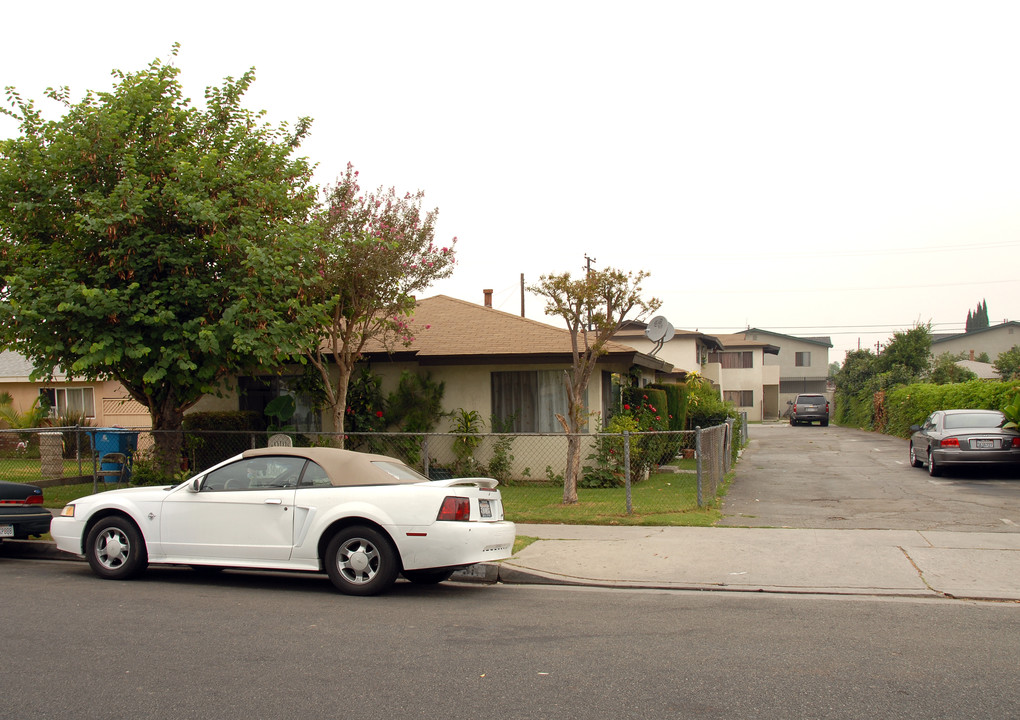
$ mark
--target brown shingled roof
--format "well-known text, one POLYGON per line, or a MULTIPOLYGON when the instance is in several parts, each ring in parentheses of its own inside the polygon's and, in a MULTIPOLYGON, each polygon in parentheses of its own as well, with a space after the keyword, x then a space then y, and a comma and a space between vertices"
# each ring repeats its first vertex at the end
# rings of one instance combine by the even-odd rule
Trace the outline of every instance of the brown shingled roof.
MULTIPOLYGON (((571 352, 570 333, 564 328, 559 328, 502 311, 442 295, 418 300, 410 325, 410 332, 414 339, 410 346, 405 347, 398 343, 388 349, 380 342, 372 340, 367 343, 363 354, 368 356, 383 353, 395 355, 409 354, 421 362, 426 360, 482 357, 511 359, 559 356, 557 360, 561 361, 571 352)), ((606 344, 609 356, 632 355, 659 364, 658 360, 639 353, 633 347, 612 341, 606 344)))

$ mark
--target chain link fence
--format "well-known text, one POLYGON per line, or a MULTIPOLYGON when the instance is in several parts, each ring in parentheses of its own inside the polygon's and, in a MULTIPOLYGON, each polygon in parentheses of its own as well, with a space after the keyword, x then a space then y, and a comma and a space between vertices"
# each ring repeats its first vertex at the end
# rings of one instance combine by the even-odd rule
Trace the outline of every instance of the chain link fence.
MULTIPOLYGON (((578 504, 604 508, 598 513, 676 513, 712 505, 746 433, 746 421, 689 431, 580 434, 582 475, 578 483, 578 504)), ((500 481, 507 519, 528 522, 530 510, 562 504, 568 436, 564 434, 346 433, 342 444, 349 449, 398 457, 433 480, 460 477, 493 477, 500 481)), ((150 460, 156 441, 155 432, 145 429, 68 427, 0 431, 0 479, 46 486, 92 482, 100 490, 108 479, 143 482, 153 479, 150 460), (112 450, 128 455, 127 472, 103 474, 103 456, 112 450), (102 445, 112 434, 115 447, 102 445)), ((333 445, 341 438, 332 433, 282 433, 242 431, 180 431, 182 452, 178 480, 247 450, 281 442, 296 446, 333 445)), ((165 475, 154 478, 167 482, 165 475)))

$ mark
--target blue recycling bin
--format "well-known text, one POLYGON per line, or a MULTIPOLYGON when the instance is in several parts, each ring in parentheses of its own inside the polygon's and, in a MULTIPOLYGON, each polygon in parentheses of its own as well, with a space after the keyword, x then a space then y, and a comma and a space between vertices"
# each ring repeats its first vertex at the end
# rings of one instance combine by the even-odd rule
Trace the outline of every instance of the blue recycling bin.
MULTIPOLYGON (((108 453, 122 453, 130 459, 137 449, 138 432, 119 428, 97 428, 88 431, 93 450, 100 459, 108 453)), ((125 465, 107 462, 101 464, 100 469, 106 471, 120 471, 121 481, 126 482, 130 479, 131 469, 130 462, 125 465)), ((105 482, 117 482, 117 475, 103 475, 105 482)))

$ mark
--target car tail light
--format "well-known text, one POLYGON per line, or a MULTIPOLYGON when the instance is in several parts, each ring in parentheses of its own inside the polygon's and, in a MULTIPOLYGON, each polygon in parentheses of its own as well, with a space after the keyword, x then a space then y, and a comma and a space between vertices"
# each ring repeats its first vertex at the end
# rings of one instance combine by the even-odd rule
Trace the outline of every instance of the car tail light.
POLYGON ((955 437, 944 438, 940 443, 940 446, 944 448, 949 447, 954 447, 958 448, 960 445, 959 439, 955 437))
POLYGON ((437 517, 438 521, 468 521, 470 516, 470 503, 469 499, 464 497, 449 496, 444 499, 437 517))
POLYGON ((1013 448, 1020 448, 1020 437, 1015 437, 1012 439, 1011 446, 1013 448))
POLYGON ((19 499, 8 499, 0 500, 0 505, 20 505, 37 504, 42 505, 44 501, 42 494, 35 494, 19 499))

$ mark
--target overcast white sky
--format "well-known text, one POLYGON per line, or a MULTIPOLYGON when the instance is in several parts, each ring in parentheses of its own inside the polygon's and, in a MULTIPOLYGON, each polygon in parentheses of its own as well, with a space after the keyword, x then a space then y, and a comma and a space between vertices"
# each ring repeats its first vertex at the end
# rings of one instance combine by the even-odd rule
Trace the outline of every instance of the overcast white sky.
MULTIPOLYGON (((962 331, 967 312, 986 299, 992 324, 1020 316, 1020 2, 944 2, 560 2, 181 2, 156 4, 94 1, 5 4, 0 79, 56 115, 58 108, 42 98, 46 86, 70 85, 74 95, 111 88, 110 69, 139 70, 180 42, 181 81, 197 102, 207 86, 256 66, 257 79, 246 104, 278 121, 313 116, 313 134, 301 151, 318 164, 317 181, 331 183, 350 160, 360 171, 364 186, 426 191, 426 205, 440 207, 439 241, 458 236, 458 266, 453 276, 430 290, 481 303, 483 288, 493 288, 499 309, 520 312, 520 275, 533 284, 543 273, 583 271, 586 253, 597 265, 652 272, 645 289, 663 301, 661 312, 678 328, 723 333, 754 326, 792 335, 831 335, 830 360, 928 320, 937 332, 962 331)), ((549 323, 539 297, 527 296, 526 315, 549 323)), ((0 138, 17 134, 13 121, 0 117, 0 138)))

